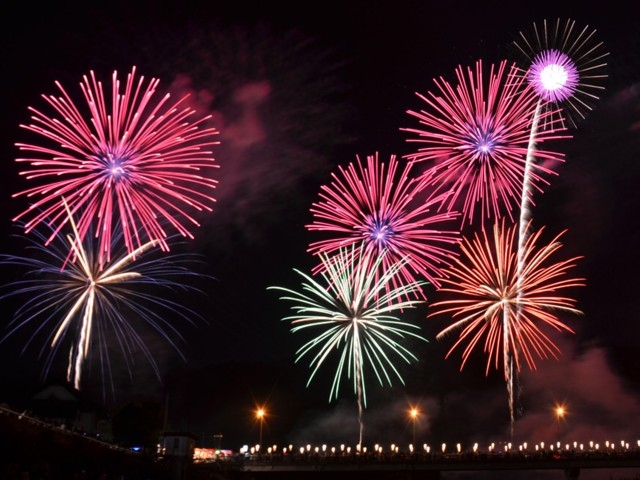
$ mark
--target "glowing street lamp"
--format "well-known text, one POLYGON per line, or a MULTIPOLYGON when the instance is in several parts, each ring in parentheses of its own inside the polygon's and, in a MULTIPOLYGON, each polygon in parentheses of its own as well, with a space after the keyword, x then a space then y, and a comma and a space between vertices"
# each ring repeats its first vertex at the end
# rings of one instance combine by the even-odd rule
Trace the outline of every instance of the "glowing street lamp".
POLYGON ((262 439, 263 429, 264 417, 266 413, 264 409, 263 408, 259 408, 256 412, 256 418, 258 419, 259 423, 259 441, 258 445, 262 445, 262 439))
POLYGON ((565 421, 565 418, 568 412, 566 408, 563 404, 559 404, 555 406, 554 411, 555 416, 557 425, 558 435, 560 435, 561 427, 561 423, 565 421))
POLYGON ((412 445, 414 445, 416 440, 416 423, 419 413, 420 413, 418 409, 414 407, 412 407, 409 412, 412 422, 412 445))

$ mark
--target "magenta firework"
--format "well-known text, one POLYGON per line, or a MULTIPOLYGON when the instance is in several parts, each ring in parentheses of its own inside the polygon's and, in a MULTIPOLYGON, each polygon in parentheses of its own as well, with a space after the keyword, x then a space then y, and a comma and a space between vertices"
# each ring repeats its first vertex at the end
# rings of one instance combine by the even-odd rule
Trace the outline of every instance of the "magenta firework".
POLYGON ((157 241, 163 249, 168 250, 167 236, 176 232, 183 236, 192 237, 189 227, 199 225, 195 212, 210 211, 215 200, 210 196, 218 181, 210 178, 211 170, 217 167, 210 149, 216 143, 216 128, 206 126, 209 116, 203 116, 192 121, 195 110, 180 106, 185 97, 169 104, 169 93, 157 99, 158 79, 136 78, 136 68, 129 73, 123 91, 117 72, 113 72, 110 98, 93 71, 79 83, 84 97, 84 112, 60 83, 55 82, 62 96, 42 95, 53 114, 48 114, 31 107, 31 123, 20 127, 38 135, 42 143, 17 143, 19 149, 30 154, 15 161, 30 165, 21 175, 37 185, 12 195, 27 197, 32 204, 13 219, 23 221, 27 233, 46 219, 56 225, 46 243, 51 242, 68 220, 63 202, 67 202, 73 214, 80 213, 77 224, 80 242, 92 228, 99 237, 99 264, 109 260, 112 231, 116 222, 121 222, 126 249, 130 252, 150 241, 157 241))
POLYGON ((405 156, 409 161, 428 162, 425 172, 428 184, 438 191, 452 190, 453 194, 444 198, 445 209, 463 211, 462 221, 471 223, 479 217, 482 224, 487 220, 507 215, 513 219, 512 210, 519 205, 528 154, 539 159, 530 173, 530 182, 539 192, 548 183, 547 176, 555 174, 554 165, 564 161, 564 154, 536 147, 541 143, 567 137, 559 123, 559 118, 551 108, 541 114, 542 119, 557 123, 558 128, 537 133, 531 143, 531 135, 538 98, 533 88, 521 77, 515 64, 507 68, 506 60, 490 67, 487 76, 482 61, 477 61, 474 68, 456 68, 457 83, 452 84, 442 78, 434 80, 436 89, 425 94, 416 93, 424 103, 423 109, 406 112, 418 120, 421 126, 401 129, 411 135, 406 141, 418 145, 418 151, 405 156))
MULTIPOLYGON (((604 89, 603 83, 606 78, 606 58, 608 54, 603 43, 596 40, 596 31, 586 26, 581 28, 570 18, 564 22, 558 19, 554 22, 543 21, 541 25, 533 24, 530 33, 519 32, 519 40, 514 41, 513 45, 523 57, 522 73, 548 108, 553 108, 557 105, 563 107, 563 116, 575 127, 578 120, 584 118, 591 109, 604 89)), ((541 127, 551 129, 555 126, 543 121, 541 127)))
MULTIPOLYGON (((438 287, 435 277, 441 276, 443 267, 451 265, 450 258, 456 255, 454 247, 460 241, 456 220, 460 215, 456 212, 437 213, 437 205, 446 193, 429 197, 425 181, 411 175, 412 164, 407 163, 401 170, 394 154, 387 163, 380 161, 378 153, 367 157, 366 167, 359 157, 346 168, 340 167, 338 173, 332 173, 332 184, 321 186, 320 201, 313 204, 311 210, 315 221, 306 227, 311 231, 319 231, 329 237, 310 244, 309 251, 314 254, 331 254, 344 247, 364 243, 364 253, 376 255, 388 250, 381 265, 384 271, 403 258, 409 259, 398 272, 397 278, 391 279, 388 286, 397 287, 401 284, 414 282, 417 277, 423 277, 438 287)), ((313 272, 323 269, 323 262, 313 272)), ((424 299, 424 293, 419 289, 419 293, 424 299)))

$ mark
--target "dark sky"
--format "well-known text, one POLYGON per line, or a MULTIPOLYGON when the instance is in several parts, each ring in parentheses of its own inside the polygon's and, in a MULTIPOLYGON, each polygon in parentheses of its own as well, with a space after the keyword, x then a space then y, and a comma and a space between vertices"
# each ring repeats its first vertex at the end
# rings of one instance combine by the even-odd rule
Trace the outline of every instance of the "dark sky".
MULTIPOLYGON (((297 345, 281 319, 289 310, 267 286, 298 287, 299 279, 291 269, 314 266, 305 249, 313 237, 304 227, 312 219, 308 209, 334 168, 378 151, 383 158, 410 152, 400 129, 413 123, 405 111, 421 106, 415 93, 432 89, 435 76, 452 80, 456 66, 513 59, 510 45, 518 31, 544 19, 569 18, 595 29, 609 52, 606 88, 593 112, 561 147, 568 159, 536 205, 535 220, 555 232, 568 228, 564 241, 567 254, 584 255, 579 267, 588 284, 579 294, 580 318, 570 320, 577 335, 561 337, 562 359, 540 362, 538 371, 522 373, 524 408, 521 435, 544 436, 552 426, 549 410, 554 401, 567 401, 574 412, 571 434, 607 436, 638 434, 626 419, 639 417, 640 379, 636 369, 640 329, 636 316, 638 257, 638 102, 639 26, 634 11, 583 1, 579 9, 558 6, 558 2, 473 2, 473 7, 461 3, 418 1, 348 2, 338 6, 324 2, 300 2, 275 8, 268 2, 146 2, 21 3, 2 16, 0 60, 3 69, 0 124, 2 164, 2 234, 7 240, 4 253, 20 253, 9 236, 16 231, 10 219, 24 207, 24 200, 10 198, 25 182, 17 176, 15 142, 29 138, 17 125, 28 120, 27 105, 43 106, 38 95, 55 92, 54 80, 77 94, 80 78, 93 69, 108 85, 114 69, 124 77, 134 64, 140 76, 160 78, 160 88, 178 96, 189 91, 194 108, 212 114, 223 143, 214 154, 220 165, 216 210, 202 222, 187 250, 202 254, 214 279, 203 284, 207 294, 194 305, 208 321, 195 328, 184 325, 186 365, 157 340, 148 339, 164 375, 164 387, 142 365, 133 384, 124 378, 117 386, 117 402, 148 396, 161 399, 169 391, 173 426, 202 433, 222 430, 233 448, 257 435, 250 414, 256 403, 268 402, 270 413, 267 435, 274 438, 323 438, 346 415, 345 437, 352 436, 356 402, 347 392, 339 402, 328 405, 328 382, 305 388, 308 371, 293 361, 297 345)), ((507 432, 506 391, 499 375, 484 377, 484 359, 459 374, 458 356, 444 361, 447 346, 434 341, 441 325, 424 321, 423 334, 431 340, 419 363, 405 370, 406 387, 372 390, 367 415, 371 434, 391 431, 406 436, 405 410, 410 401, 420 401, 425 412, 420 434, 481 440, 507 432)), ((16 344, 0 344, 5 378, 29 377, 42 367, 35 348, 18 359, 16 344)), ((7 323, 14 304, 2 310, 7 323)), ((3 283, 13 282, 8 272, 3 272, 3 283)))

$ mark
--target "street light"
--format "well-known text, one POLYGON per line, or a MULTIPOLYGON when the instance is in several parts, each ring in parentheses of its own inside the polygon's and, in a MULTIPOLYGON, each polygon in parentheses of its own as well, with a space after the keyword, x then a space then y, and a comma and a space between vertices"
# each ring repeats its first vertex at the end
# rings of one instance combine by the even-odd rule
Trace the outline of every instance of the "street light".
POLYGON ((262 444, 263 422, 264 423, 265 410, 263 408, 259 408, 256 412, 256 416, 259 422, 259 441, 258 445, 262 444))
POLYGON ((557 404, 554 409, 555 416, 557 425, 557 432, 558 436, 560 436, 561 428, 561 423, 565 421, 565 416, 567 415, 567 411, 566 407, 562 404, 557 404))
POLYGON ((412 422, 412 444, 415 444, 416 436, 416 423, 419 412, 417 408, 413 407, 410 410, 410 415, 412 422))

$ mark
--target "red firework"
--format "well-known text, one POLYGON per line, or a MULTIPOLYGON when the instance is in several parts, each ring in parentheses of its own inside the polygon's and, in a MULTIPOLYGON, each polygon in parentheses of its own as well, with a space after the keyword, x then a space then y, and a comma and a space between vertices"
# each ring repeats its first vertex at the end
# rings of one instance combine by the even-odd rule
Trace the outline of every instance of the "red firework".
POLYGON ((39 185, 12 195, 29 197, 34 203, 12 220, 24 220, 27 233, 40 223, 50 220, 54 227, 47 243, 54 239, 69 219, 63 202, 68 204, 73 214, 79 214, 77 225, 80 242, 91 229, 97 233, 101 266, 110 258, 112 230, 119 221, 123 226, 126 249, 131 253, 148 241, 157 241, 164 250, 169 250, 165 221, 181 235, 193 238, 186 224, 198 225, 198 220, 188 212, 210 211, 215 200, 209 195, 218 181, 209 178, 208 170, 218 167, 208 149, 215 144, 216 128, 204 127, 209 115, 191 122, 195 111, 180 105, 186 97, 170 105, 168 94, 154 101, 159 79, 152 79, 145 85, 144 77, 135 80, 135 66, 129 74, 123 92, 115 71, 112 76, 111 99, 105 97, 102 84, 92 72, 80 84, 88 110, 88 121, 59 82, 55 83, 63 96, 42 95, 53 111, 53 117, 30 107, 32 123, 20 127, 37 134, 45 140, 44 145, 16 143, 21 151, 31 152, 32 156, 15 160, 30 165, 27 170, 20 172, 26 179, 40 181, 39 185))
MULTIPOLYGON (((426 109, 406 112, 419 120, 422 128, 402 128, 401 130, 417 136, 406 141, 420 145, 418 151, 405 156, 411 161, 431 163, 425 172, 428 184, 438 191, 452 190, 452 195, 445 197, 443 206, 451 211, 461 201, 463 206, 455 209, 463 212, 462 221, 471 224, 477 215, 477 204, 479 204, 481 224, 487 219, 500 217, 506 212, 512 219, 512 208, 519 206, 527 156, 532 155, 537 159, 529 180, 538 191, 542 190, 540 184, 548 185, 543 175, 555 174, 551 165, 564 161, 564 154, 536 148, 537 144, 550 140, 569 137, 559 133, 564 131, 559 122, 557 128, 531 134, 537 105, 539 98, 513 64, 508 70, 506 61, 490 66, 489 75, 485 79, 482 61, 476 61, 475 69, 458 67, 456 71, 457 83, 454 87, 442 78, 434 80, 438 92, 429 92, 425 95, 417 94, 426 104, 426 109)), ((557 112, 547 109, 540 115, 551 122, 560 121, 557 112)))
MULTIPOLYGON (((377 255, 386 250, 382 266, 385 271, 392 265, 405 258, 407 262, 390 285, 396 287, 403 283, 414 283, 418 275, 437 285, 436 277, 442 274, 442 267, 450 265, 450 258, 456 255, 451 247, 459 242, 459 233, 455 228, 451 230, 442 229, 442 224, 456 219, 460 214, 451 212, 437 213, 433 205, 443 200, 441 195, 429 199, 424 191, 425 181, 411 176, 411 164, 407 163, 402 171, 398 171, 398 162, 393 154, 387 164, 381 162, 377 153, 367 157, 367 167, 363 166, 359 157, 345 169, 340 166, 338 174, 332 174, 333 183, 321 187, 320 201, 313 204, 310 210, 314 217, 314 222, 306 227, 311 231, 320 231, 330 234, 330 238, 311 243, 308 252, 329 254, 349 245, 363 243, 365 253, 377 255)), ((320 264, 313 272, 317 273, 323 268, 320 264)))

